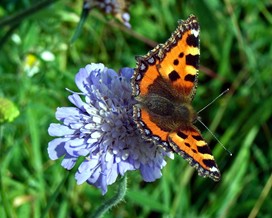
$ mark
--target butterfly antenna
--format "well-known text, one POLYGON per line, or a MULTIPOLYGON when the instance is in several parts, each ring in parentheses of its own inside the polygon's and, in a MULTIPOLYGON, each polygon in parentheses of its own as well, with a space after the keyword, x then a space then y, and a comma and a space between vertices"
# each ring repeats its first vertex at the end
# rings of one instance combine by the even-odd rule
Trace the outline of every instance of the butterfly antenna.
MULTIPOLYGON (((231 157, 232 155, 232 154, 220 141, 213 133, 201 120, 201 119, 198 118, 197 120, 205 127, 216 140, 224 149, 224 150, 228 152, 231 157)), ((208 104, 200 110, 199 109, 198 114, 207 108, 212 104, 219 98, 229 91, 229 88, 224 91, 213 100, 208 104)))
POLYGON ((231 157, 232 155, 232 154, 220 141, 213 133, 201 120, 201 119, 198 118, 197 120, 205 127, 216 140, 224 149, 224 150, 228 152, 231 157))
POLYGON ((229 88, 224 91, 214 99, 208 104, 197 112, 197 114, 198 114, 207 108, 212 104, 219 98, 229 91, 229 88))

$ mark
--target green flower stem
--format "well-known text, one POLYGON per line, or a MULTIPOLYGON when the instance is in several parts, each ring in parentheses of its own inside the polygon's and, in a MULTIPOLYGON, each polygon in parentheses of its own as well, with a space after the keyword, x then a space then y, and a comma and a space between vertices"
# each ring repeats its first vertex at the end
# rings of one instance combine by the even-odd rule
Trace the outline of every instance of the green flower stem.
POLYGON ((14 217, 14 215, 12 211, 11 203, 7 198, 6 187, 4 187, 2 173, 1 171, 3 170, 0 170, 0 194, 2 206, 4 210, 4 214, 7 215, 4 217, 14 217))
POLYGON ((46 217, 49 213, 49 211, 52 206, 56 201, 57 198, 61 191, 62 186, 63 187, 67 180, 69 175, 69 171, 68 170, 60 183, 54 192, 51 196, 46 207, 47 208, 44 208, 41 214, 42 214, 41 217, 42 218, 46 217))
POLYGON ((6 26, 7 25, 11 25, 11 26, 18 23, 22 22, 24 19, 25 18, 32 15, 37 12, 38 12, 44 8, 52 4, 53 3, 57 2, 59 0, 44 0, 36 3, 32 6, 31 7, 19 12, 15 14, 2 19, 1 21, 0 19, 0 27, 6 26))
POLYGON ((1 165, 0 172, 0 196, 1 202, 4 212, 5 216, 3 217, 11 218, 9 217, 14 217, 15 215, 12 210, 11 203, 7 197, 7 187, 5 187, 4 180, 3 182, 5 175, 4 176, 6 169, 4 169, 3 165, 2 161, 3 163, 4 148, 2 151, 2 144, 4 127, 0 125, 0 167, 1 165))
POLYGON ((10 37, 11 35, 14 31, 20 24, 25 19, 28 17, 33 15, 33 14, 38 12, 44 8, 47 7, 53 3, 57 2, 59 0, 42 0, 44 1, 40 1, 34 4, 30 7, 24 10, 18 12, 12 15, 4 17, 3 19, 0 19, 0 27, 1 29, 6 26, 8 26, 9 27, 3 37, 0 38, 0 49, 2 48, 5 43, 10 37))
POLYGON ((126 193, 127 187, 127 179, 125 174, 121 179, 120 178, 118 190, 115 196, 114 196, 110 199, 104 202, 90 217, 91 218, 98 218, 102 217, 105 213, 122 201, 126 193))
POLYGON ((80 20, 78 24, 74 34, 71 40, 71 43, 74 43, 79 36, 83 28, 83 25, 85 22, 89 12, 89 10, 83 9, 82 10, 80 20))

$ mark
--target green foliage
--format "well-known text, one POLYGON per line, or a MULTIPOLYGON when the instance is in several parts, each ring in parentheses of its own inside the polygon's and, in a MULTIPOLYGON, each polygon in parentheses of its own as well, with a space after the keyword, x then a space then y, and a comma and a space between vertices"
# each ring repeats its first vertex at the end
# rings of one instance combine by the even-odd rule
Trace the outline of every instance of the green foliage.
POLYGON ((124 66, 135 67, 134 56, 146 54, 151 48, 152 41, 163 43, 175 28, 179 19, 186 19, 190 13, 198 17, 201 28, 201 68, 197 93, 193 103, 197 111, 206 105, 226 88, 230 88, 230 92, 200 114, 202 119, 233 154, 229 156, 204 128, 198 125, 213 151, 222 175, 222 180, 217 183, 197 176, 196 172, 180 157, 176 155, 174 160, 168 159, 162 178, 153 183, 143 183, 137 172, 128 173, 128 190, 124 201, 107 213, 105 217, 254 217, 270 217, 272 197, 271 193, 272 179, 272 87, 271 83, 272 31, 272 5, 270 0, 256 1, 225 1, 152 0, 148 1, 132 1, 130 8, 132 30, 127 30, 110 16, 106 16, 96 10, 91 11, 77 40, 72 45, 70 41, 79 21, 82 5, 82 1, 58 1, 22 17, 10 23, 1 23, 5 18, 26 10, 34 5, 36 1, 5 1, 0 8, 1 17, 0 24, 0 97, 9 99, 18 106, 21 115, 12 122, 0 126, 0 186, 1 190, 0 205, 0 217, 85 217, 91 214, 101 203, 110 198, 119 185, 116 183, 110 186, 106 196, 101 196, 100 191, 87 184, 77 186, 73 176, 76 168, 68 174, 60 165, 61 160, 51 161, 47 153, 47 144, 52 138, 46 133, 50 122, 56 122, 54 115, 56 107, 70 105, 67 99, 68 93, 65 88, 77 90, 74 83, 74 76, 80 68, 91 62, 102 62, 107 66, 116 70, 124 66))

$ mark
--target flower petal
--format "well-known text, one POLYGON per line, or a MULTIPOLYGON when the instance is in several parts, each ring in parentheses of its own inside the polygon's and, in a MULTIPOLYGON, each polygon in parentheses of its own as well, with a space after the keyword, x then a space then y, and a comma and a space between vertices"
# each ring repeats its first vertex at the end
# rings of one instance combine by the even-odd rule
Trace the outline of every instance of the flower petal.
POLYGON ((75 133, 75 131, 66 126, 59 124, 58 124, 52 123, 54 124, 50 124, 48 131, 49 135, 52 136, 64 136, 71 135, 75 133))
POLYGON ((69 101, 73 104, 83 112, 85 112, 84 107, 85 104, 84 103, 80 97, 79 95, 74 93, 75 94, 73 94, 69 96, 68 97, 69 101))
POLYGON ((142 176, 144 181, 148 182, 152 182, 154 181, 162 176, 161 169, 157 168, 154 168, 147 165, 141 165, 140 170, 142 176))
POLYGON ((73 157, 69 155, 66 155, 61 164, 65 169, 70 170, 73 168, 76 163, 77 159, 76 157, 73 157))
POLYGON ((56 113, 56 117, 59 121, 63 121, 65 118, 70 117, 79 116, 81 112, 80 111, 78 108, 72 107, 58 107, 56 113))
POLYGON ((48 152, 50 159, 55 160, 59 158, 64 155, 65 155, 66 151, 64 147, 66 142, 70 139, 68 138, 57 138, 49 142, 48 147, 48 152))

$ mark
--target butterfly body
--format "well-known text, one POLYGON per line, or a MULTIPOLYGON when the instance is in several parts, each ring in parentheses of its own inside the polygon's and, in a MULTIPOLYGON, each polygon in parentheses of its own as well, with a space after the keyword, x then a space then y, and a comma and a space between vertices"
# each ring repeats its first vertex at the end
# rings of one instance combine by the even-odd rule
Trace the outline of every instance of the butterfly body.
POLYGON ((160 129, 171 132, 180 129, 187 129, 197 119, 197 115, 190 103, 188 99, 184 98, 180 98, 171 87, 166 81, 161 81, 161 83, 154 83, 154 85, 151 85, 149 90, 148 95, 136 98, 141 106, 141 111, 145 110, 150 116, 150 120, 156 123, 160 129), (156 90, 160 90, 160 93, 156 93, 156 90))
POLYGON ((191 15, 186 21, 180 21, 177 28, 166 43, 158 45, 146 55, 141 57, 137 57, 137 66, 131 82, 134 96, 138 103, 134 105, 133 110, 134 119, 142 134, 145 139, 151 141, 168 150, 169 148, 184 158, 194 167, 198 170, 198 174, 205 177, 207 176, 217 181, 220 179, 220 173, 214 159, 208 146, 202 137, 198 129, 194 126, 194 122, 199 118, 191 104, 196 91, 197 78, 199 63, 199 56, 200 52, 199 45, 199 26, 195 16, 191 15))

